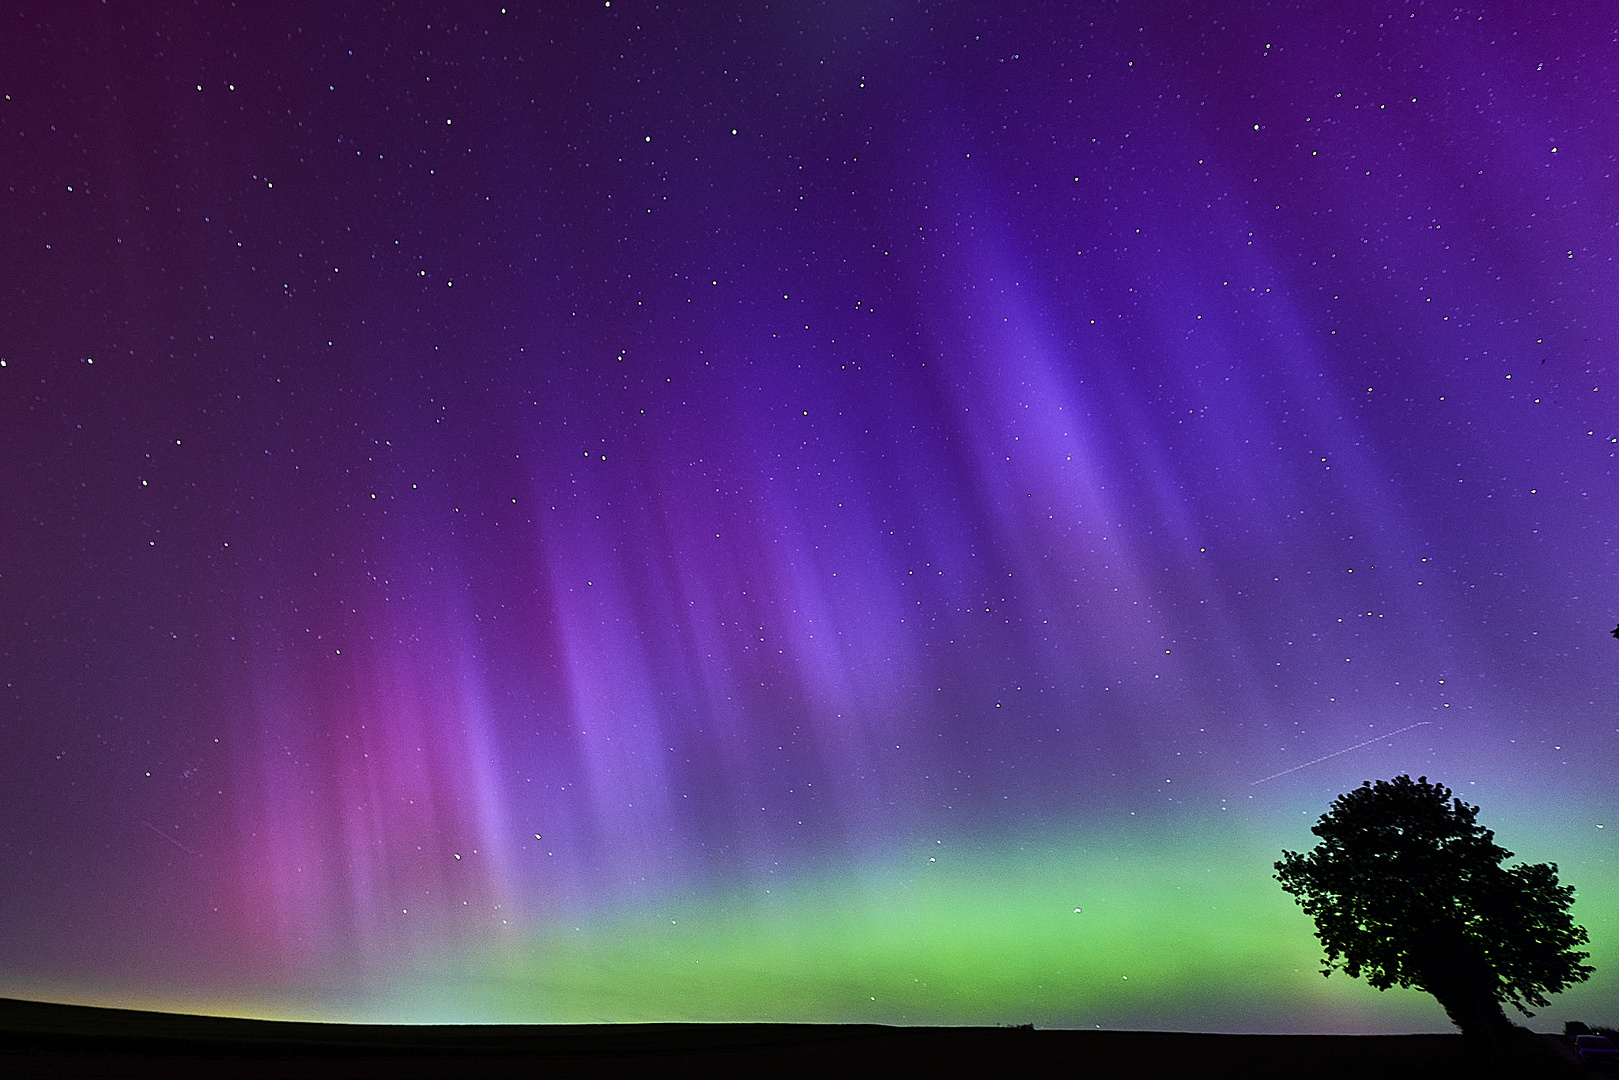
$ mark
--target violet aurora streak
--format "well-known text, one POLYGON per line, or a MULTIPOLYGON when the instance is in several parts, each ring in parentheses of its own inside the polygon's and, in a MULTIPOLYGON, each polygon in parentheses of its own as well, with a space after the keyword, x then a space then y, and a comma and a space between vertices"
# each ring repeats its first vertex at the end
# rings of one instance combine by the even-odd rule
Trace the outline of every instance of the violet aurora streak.
POLYGON ((1452 786, 1523 860, 1558 862, 1599 971, 1535 1022, 1613 1021, 1619 876, 1615 868, 1615 508, 1619 52, 1612 6, 989 4, 414 4, 136 5, 14 4, 0 18, 0 750, 0 994, 253 1015, 395 1020, 842 1020, 1255 1030, 1445 1030, 1430 998, 1321 977, 1310 925, 1269 875, 1334 797, 1366 779, 1418 773, 1452 786))

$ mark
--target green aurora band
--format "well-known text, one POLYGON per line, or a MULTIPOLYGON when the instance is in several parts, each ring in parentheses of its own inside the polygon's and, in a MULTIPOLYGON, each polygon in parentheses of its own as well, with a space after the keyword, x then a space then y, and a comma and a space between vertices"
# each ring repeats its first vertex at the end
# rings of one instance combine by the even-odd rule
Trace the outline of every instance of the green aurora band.
MULTIPOLYGON (((360 1008, 368 1019, 417 1022, 595 1023, 612 1022, 796 1022, 1130 1028, 1224 1031, 1366 1032, 1447 1031, 1451 1026, 1431 997, 1413 990, 1381 993, 1340 973, 1324 979, 1311 924, 1269 876, 1280 847, 1216 822, 1177 821, 1098 834, 1096 830, 958 839, 936 838, 886 858, 872 858, 841 869, 635 903, 519 935, 502 944, 427 964, 360 1008)), ((1595 979, 1560 996, 1533 1023, 1609 1016, 1617 988, 1614 909, 1619 905, 1619 879, 1599 837, 1559 867, 1578 888, 1575 916, 1591 931, 1595 979)))

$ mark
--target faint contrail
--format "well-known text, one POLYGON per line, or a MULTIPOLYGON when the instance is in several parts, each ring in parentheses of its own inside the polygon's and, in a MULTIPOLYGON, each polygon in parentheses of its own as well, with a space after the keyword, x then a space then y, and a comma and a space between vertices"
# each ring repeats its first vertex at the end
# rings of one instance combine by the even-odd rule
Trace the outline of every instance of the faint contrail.
POLYGON ((1412 724, 1354 745, 1278 772, 1252 782, 1251 787, 1353 751, 1374 743, 1394 736, 1417 727, 1429 725, 1431 720, 1412 724))
POLYGON ((195 856, 201 857, 201 853, 194 850, 188 847, 161 829, 144 819, 140 819, 142 823, 181 849, 195 856))

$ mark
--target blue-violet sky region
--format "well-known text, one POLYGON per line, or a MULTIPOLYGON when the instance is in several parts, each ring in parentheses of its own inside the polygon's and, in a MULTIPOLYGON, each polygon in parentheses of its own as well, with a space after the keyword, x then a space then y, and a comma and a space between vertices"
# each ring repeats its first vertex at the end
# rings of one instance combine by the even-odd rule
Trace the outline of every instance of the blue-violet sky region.
POLYGON ((375 1019, 779 1019, 1370 1030, 1446 1027, 1432 1003, 1319 978, 1311 926, 1269 875, 1335 795, 1373 777, 1422 773, 1456 789, 1524 860, 1559 862, 1600 970, 1577 1003, 1613 1002, 1619 884, 1615 866, 1615 514, 1619 51, 1612 5, 813 3, 130 4, 18 3, 0 17, 0 611, 0 993, 113 1003, 375 1019), (659 1000, 675 908, 699 921, 736 976, 659 1000), (918 926, 967 959, 889 1005, 911 896, 918 926), (1070 948, 1079 981, 1039 989, 996 958, 1070 948), (1186 907, 1184 874, 1228 882, 1242 903, 1186 907), (1299 979, 1272 993, 1221 976, 1222 965, 1299 979), (1161 974, 1152 993, 1107 966, 1117 955, 1161 974))

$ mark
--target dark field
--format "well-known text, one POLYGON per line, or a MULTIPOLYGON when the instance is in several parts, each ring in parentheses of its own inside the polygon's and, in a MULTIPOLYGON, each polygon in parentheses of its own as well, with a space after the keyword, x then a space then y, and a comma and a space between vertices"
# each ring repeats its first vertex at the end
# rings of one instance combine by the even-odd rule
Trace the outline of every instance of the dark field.
POLYGON ((1266 1035, 816 1025, 402 1026, 291 1023, 113 1010, 0 999, 0 1077, 563 1077, 764 1075, 798 1077, 966 1075, 1018 1077, 1384 1077, 1580 1076, 1561 1036, 1526 1036, 1520 1046, 1481 1051, 1455 1035, 1348 1036, 1266 1035))

